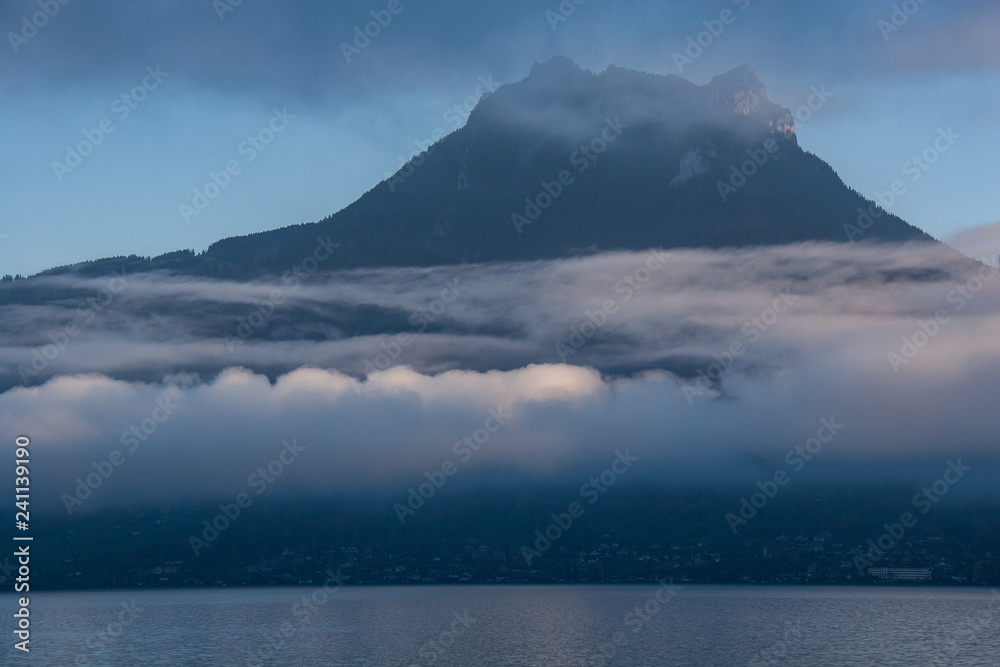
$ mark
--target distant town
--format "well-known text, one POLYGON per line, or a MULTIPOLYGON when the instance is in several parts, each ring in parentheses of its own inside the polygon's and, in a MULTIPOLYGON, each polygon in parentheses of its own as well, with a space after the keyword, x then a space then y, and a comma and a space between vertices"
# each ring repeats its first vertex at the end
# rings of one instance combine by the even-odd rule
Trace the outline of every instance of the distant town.
MULTIPOLYGON (((837 517, 851 510, 832 504, 823 522, 850 526, 850 530, 799 529, 793 512, 774 513, 788 524, 765 525, 733 535, 715 510, 716 522, 701 521, 699 510, 688 510, 690 518, 668 524, 652 510, 634 511, 635 498, 608 500, 605 515, 569 529, 546 544, 530 516, 543 516, 537 510, 516 508, 507 512, 502 501, 483 509, 458 503, 441 507, 452 514, 448 518, 428 517, 424 525, 399 526, 387 508, 379 524, 368 510, 357 507, 319 510, 313 505, 264 507, 233 522, 233 526, 195 555, 188 540, 210 508, 144 509, 42 521, 35 540, 37 571, 32 588, 61 589, 320 585, 332 578, 347 585, 566 583, 642 583, 667 580, 695 583, 974 585, 1000 585, 1000 551, 996 546, 996 511, 971 513, 957 506, 950 515, 943 510, 936 523, 918 527, 881 552, 878 531, 865 536, 837 517), (487 520, 477 525, 464 520, 463 512, 481 512, 487 520)), ((803 517, 811 513, 807 503, 799 503, 803 517)))
MULTIPOLYGON (((207 569, 192 559, 169 561, 150 567, 135 567, 113 573, 109 587, 160 587, 294 585, 318 585, 335 576, 325 574, 329 569, 348 585, 566 583, 643 583, 670 579, 678 582, 707 583, 816 584, 915 583, 959 585, 995 583, 1000 563, 983 559, 970 564, 965 560, 970 554, 950 552, 938 537, 905 544, 891 561, 906 567, 870 567, 862 575, 851 561, 861 550, 848 548, 828 533, 780 537, 771 546, 747 547, 746 553, 733 559, 730 546, 724 549, 705 543, 658 545, 637 549, 614 541, 611 535, 592 549, 571 553, 563 547, 527 566, 519 551, 509 546, 488 544, 474 539, 423 557, 389 552, 376 547, 351 545, 312 556, 287 549, 272 557, 233 558, 231 565, 207 569)), ((69 563, 62 582, 51 581, 53 588, 91 587, 98 582, 69 563)))

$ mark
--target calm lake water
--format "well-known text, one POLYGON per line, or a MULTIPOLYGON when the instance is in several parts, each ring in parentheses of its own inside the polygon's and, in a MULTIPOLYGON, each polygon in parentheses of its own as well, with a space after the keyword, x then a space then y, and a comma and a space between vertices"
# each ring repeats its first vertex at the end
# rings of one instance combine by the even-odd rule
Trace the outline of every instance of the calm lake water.
MULTIPOLYGON (((49 665, 317 665, 568 666, 591 665, 798 665, 814 667, 849 665, 920 666, 1000 665, 1000 598, 991 604, 991 590, 959 588, 780 587, 683 585, 671 590, 640 586, 346 587, 323 598, 322 589, 298 588, 52 593, 31 595, 31 656, 12 649, 12 618, 7 612, 2 664, 49 665)), ((17 603, 6 594, 0 600, 11 613, 17 603)))

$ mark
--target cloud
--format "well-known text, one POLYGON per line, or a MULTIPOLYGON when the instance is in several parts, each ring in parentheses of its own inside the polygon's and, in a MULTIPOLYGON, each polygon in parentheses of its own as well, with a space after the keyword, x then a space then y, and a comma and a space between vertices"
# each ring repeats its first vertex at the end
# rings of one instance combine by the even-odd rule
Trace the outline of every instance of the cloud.
POLYGON ((729 481, 773 473, 789 450, 815 434, 821 417, 846 425, 814 474, 837 479, 921 479, 919 471, 957 456, 976 462, 983 484, 996 482, 1000 418, 994 407, 1000 360, 1000 283, 993 272, 932 243, 905 246, 806 244, 741 250, 610 253, 559 261, 333 272, 293 286, 277 281, 246 284, 137 275, 60 350, 52 338, 106 282, 60 277, 26 283, 64 297, 40 306, 9 304, 2 307, 2 365, 8 378, 39 354, 56 353, 31 387, 16 386, 0 395, 0 438, 27 433, 35 439, 39 504, 62 507, 59 499, 118 449, 126 458, 86 507, 146 499, 159 501, 233 494, 292 437, 307 449, 308 464, 281 478, 275 493, 321 494, 365 489, 404 490, 448 459, 459 461, 455 443, 483 428, 491 410, 511 416, 482 448, 461 465, 464 484, 495 477, 572 482, 621 446, 642 454, 641 477, 662 481, 729 481), (259 326, 229 349, 223 340, 279 289, 283 297, 259 326), (304 340, 299 322, 332 334, 304 340))
MULTIPOLYGON (((12 303, 2 307, 0 373, 9 385, 36 384, 56 374, 99 372, 115 377, 154 380, 177 370, 211 376, 229 366, 243 366, 274 377, 302 366, 332 368, 358 376, 400 364, 433 374, 450 368, 508 370, 538 362, 567 362, 614 374, 658 368, 679 372, 743 336, 744 325, 759 331, 751 358, 758 369, 780 366, 787 354, 812 354, 840 344, 831 333, 869 335, 874 328, 903 329, 940 306, 965 266, 960 255, 943 255, 932 247, 805 245, 726 251, 677 250, 660 253, 611 253, 561 261, 345 271, 319 275, 302 283, 277 279, 249 284, 142 274, 126 277, 115 293, 107 279, 33 278, 26 299, 16 284, 5 287, 12 303), (748 319, 768 309, 777 295, 792 289, 796 303, 778 327, 758 328, 748 319)), ((996 305, 992 292, 978 295, 956 318, 996 305)))
POLYGON ((948 244, 971 257, 995 263, 1000 255, 1000 221, 978 227, 965 230, 944 239, 948 244))
POLYGON ((908 73, 931 73, 952 72, 971 73, 996 72, 1000 61, 1000 46, 993 37, 1000 28, 1000 10, 995 3, 973 2, 961 6, 923 5, 914 13, 900 12, 895 4, 879 18, 892 28, 886 28, 883 40, 887 47, 877 54, 877 64, 889 72, 908 73))
MULTIPOLYGON (((340 107, 348 90, 353 98, 378 98, 397 87, 419 81, 424 91, 466 86, 476 75, 493 72, 503 80, 519 79, 531 62, 560 54, 594 61, 581 64, 602 69, 609 64, 649 67, 651 55, 665 64, 651 70, 676 73, 670 54, 685 49, 687 37, 705 29, 701 22, 717 19, 721 9, 708 9, 702 2, 660 4, 631 0, 580 7, 553 31, 545 11, 558 8, 525 1, 491 4, 435 6, 409 2, 349 63, 341 43, 353 44, 356 28, 364 27, 386 5, 356 0, 286 4, 244 2, 221 16, 213 3, 152 1, 139 4, 114 0, 100 3, 68 3, 16 54, 9 47, 1 56, 12 61, 0 81, 5 88, 63 87, 68 82, 128 80, 147 65, 159 63, 194 90, 204 88, 238 97, 246 95, 340 107), (438 73, 431 81, 424 75, 429 70, 438 73)), ((745 61, 823 72, 835 60, 840 70, 870 74, 873 58, 887 77, 901 70, 995 71, 997 62, 994 35, 998 13, 991 3, 980 1, 960 6, 924 6, 891 39, 887 50, 875 22, 890 17, 893 3, 844 3, 771 7, 754 3, 743 12, 733 3, 738 20, 706 55, 717 73, 745 61)), ((37 11, 36 3, 27 1, 0 6, 0 22, 6 32, 19 29, 23 17, 37 11)))

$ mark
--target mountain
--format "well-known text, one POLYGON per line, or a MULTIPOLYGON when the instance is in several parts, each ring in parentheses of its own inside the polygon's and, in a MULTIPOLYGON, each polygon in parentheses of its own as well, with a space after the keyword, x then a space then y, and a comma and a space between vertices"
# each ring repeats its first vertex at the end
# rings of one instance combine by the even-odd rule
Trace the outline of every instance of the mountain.
POLYGON ((812 240, 846 242, 845 225, 856 224, 860 209, 879 215, 862 236, 867 241, 932 240, 925 233, 890 214, 846 186, 827 163, 798 147, 792 112, 768 100, 766 89, 749 66, 740 66, 700 87, 679 76, 644 73, 612 66, 597 75, 562 56, 534 66, 526 80, 501 86, 481 99, 462 128, 446 136, 347 207, 322 221, 217 241, 203 253, 177 252, 155 258, 114 258, 71 268, 101 274, 113 268, 152 269, 237 277, 284 271, 314 252, 319 237, 336 246, 323 268, 442 264, 563 257, 596 250, 767 245, 812 240))

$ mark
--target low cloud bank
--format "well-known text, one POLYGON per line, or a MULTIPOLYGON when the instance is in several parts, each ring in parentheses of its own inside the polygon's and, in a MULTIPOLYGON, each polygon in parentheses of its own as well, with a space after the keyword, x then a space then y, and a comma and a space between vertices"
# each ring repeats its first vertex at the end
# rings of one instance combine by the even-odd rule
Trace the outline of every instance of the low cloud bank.
POLYGON ((1 366, 15 377, 36 351, 49 363, 37 376, 0 394, 0 438, 31 435, 35 454, 32 473, 40 504, 83 511, 118 503, 229 496, 246 489, 248 477, 278 458, 286 442, 296 442, 297 462, 268 486, 276 495, 405 490, 451 461, 463 485, 487 478, 578 484, 580 476, 597 471, 622 447, 641 457, 634 478, 667 482, 760 480, 787 464, 789 452, 815 438, 824 421, 841 425, 810 462, 807 475, 842 479, 919 477, 915 470, 960 457, 984 480, 997 480, 1000 368, 1000 284, 995 271, 924 246, 806 245, 744 250, 613 253, 562 261, 333 273, 293 286, 134 276, 87 322, 79 304, 106 287, 101 281, 53 279, 47 288, 73 292, 43 305, 9 303, 3 307, 1 366), (256 308, 264 319, 245 337, 236 330, 256 308), (74 321, 80 330, 59 347, 59 332, 74 321), (304 340, 298 319, 318 328, 304 340))

